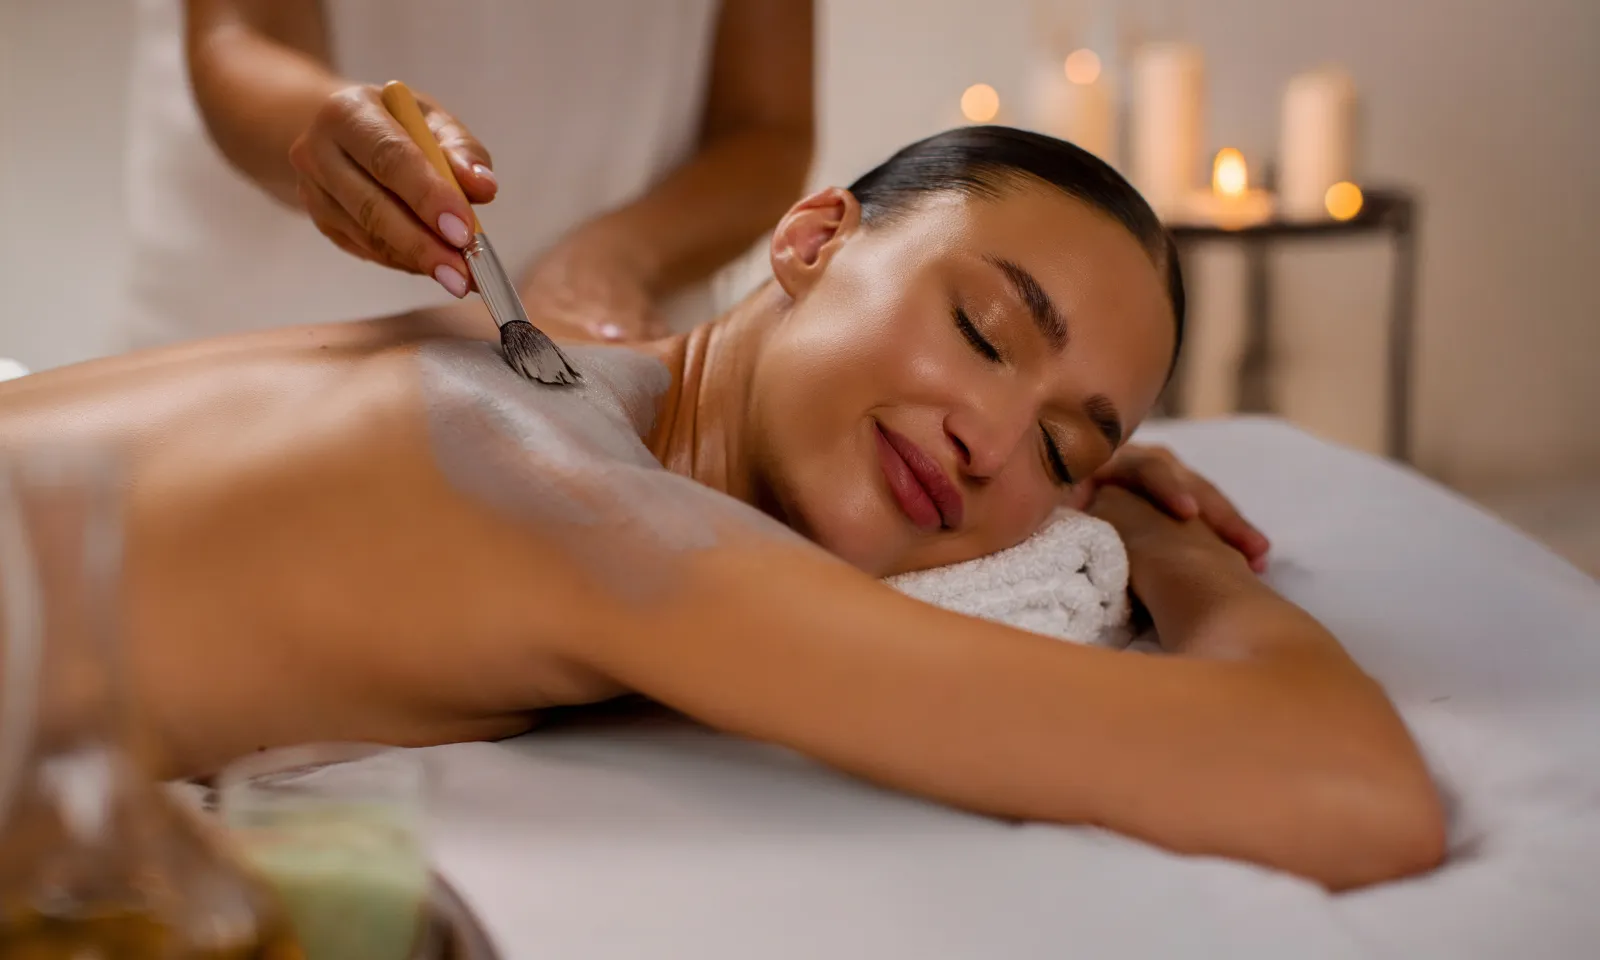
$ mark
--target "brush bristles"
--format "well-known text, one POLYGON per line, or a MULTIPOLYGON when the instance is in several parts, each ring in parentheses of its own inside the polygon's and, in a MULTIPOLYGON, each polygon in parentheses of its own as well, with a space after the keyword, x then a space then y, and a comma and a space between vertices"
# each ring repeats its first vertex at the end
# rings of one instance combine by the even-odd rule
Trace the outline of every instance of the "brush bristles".
POLYGON ((581 380, 581 376, 572 366, 560 349, 548 336, 527 321, 515 320, 500 327, 503 352, 510 366, 527 379, 550 385, 574 384, 581 380))

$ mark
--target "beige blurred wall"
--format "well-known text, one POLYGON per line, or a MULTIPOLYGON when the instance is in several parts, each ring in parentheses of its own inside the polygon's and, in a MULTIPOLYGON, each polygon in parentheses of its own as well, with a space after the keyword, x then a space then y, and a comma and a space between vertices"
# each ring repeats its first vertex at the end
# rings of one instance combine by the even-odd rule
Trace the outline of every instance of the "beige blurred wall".
POLYGON ((71 362, 107 351, 109 327, 126 258, 122 208, 123 103, 134 0, 0 0, 0 356, 9 356, 35 368, 71 362))
MULTIPOLYGON (((1363 171, 1370 180, 1413 184, 1424 197, 1417 444, 1420 465, 1450 482, 1474 488, 1552 481, 1600 470, 1600 377, 1600 240, 1600 4, 1592 0, 1192 0, 1128 2, 1134 14, 1160 6, 1208 51, 1211 147, 1234 145, 1259 158, 1274 149, 1281 84, 1296 70, 1330 59, 1347 64, 1363 92, 1367 121, 1363 171)), ((0 352, 43 367, 103 352, 123 258, 120 221, 121 93, 131 0, 0 0, 0 294, 0 352)), ((980 79, 996 85, 1008 107, 1020 100, 1035 0, 825 0, 822 22, 823 122, 817 181, 843 182, 905 142, 950 123, 961 88, 980 79)), ((1280 401, 1288 413, 1320 433, 1360 446, 1377 447, 1379 335, 1388 259, 1372 244, 1355 243, 1290 255, 1279 265, 1280 401)), ((1197 265, 1197 327, 1211 326, 1213 353, 1227 350, 1235 266, 1219 255, 1197 265)))

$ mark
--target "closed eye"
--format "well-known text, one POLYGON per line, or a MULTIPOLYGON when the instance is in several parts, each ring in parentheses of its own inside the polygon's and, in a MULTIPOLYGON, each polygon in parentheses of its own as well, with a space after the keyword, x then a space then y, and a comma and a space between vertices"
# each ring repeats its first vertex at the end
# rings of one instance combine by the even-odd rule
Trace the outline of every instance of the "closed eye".
POLYGON ((1041 424, 1040 429, 1044 440, 1046 455, 1053 478, 1059 484, 1065 486, 1072 486, 1075 481, 1066 465, 1058 447, 1054 439, 1046 428, 1041 424))
POLYGON ((952 313, 955 325, 972 347, 980 354, 992 362, 999 362, 1001 358, 999 351, 981 333, 971 321, 965 310, 960 305, 952 306, 952 313))

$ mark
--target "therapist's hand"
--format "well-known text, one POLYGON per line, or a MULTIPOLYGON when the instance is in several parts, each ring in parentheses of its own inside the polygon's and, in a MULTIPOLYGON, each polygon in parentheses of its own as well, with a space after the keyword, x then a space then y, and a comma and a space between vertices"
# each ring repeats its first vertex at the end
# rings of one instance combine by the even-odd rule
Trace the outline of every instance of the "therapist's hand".
POLYGON ((581 229, 549 250, 529 268, 518 287, 531 321, 553 335, 617 342, 654 339, 668 335, 664 318, 658 313, 648 280, 649 273, 638 256, 628 254, 618 238, 608 237, 604 228, 592 225, 590 230, 581 229))
MULTIPOLYGON (((459 299, 470 290, 470 275, 460 250, 470 242, 471 209, 433 166, 383 105, 378 86, 356 84, 333 93, 290 148, 290 160, 298 175, 298 197, 320 231, 345 252, 393 268, 432 277, 459 299)), ((418 94, 419 105, 451 164, 457 181, 472 203, 488 203, 498 190, 489 153, 464 126, 424 95, 418 94)))
POLYGON ((1119 487, 1138 494, 1179 520, 1201 519, 1220 539, 1243 555, 1253 571, 1264 571, 1270 543, 1214 485, 1187 467, 1163 446, 1128 444, 1118 450, 1103 467, 1075 489, 1071 504, 1078 509, 1089 509, 1101 487, 1119 487))

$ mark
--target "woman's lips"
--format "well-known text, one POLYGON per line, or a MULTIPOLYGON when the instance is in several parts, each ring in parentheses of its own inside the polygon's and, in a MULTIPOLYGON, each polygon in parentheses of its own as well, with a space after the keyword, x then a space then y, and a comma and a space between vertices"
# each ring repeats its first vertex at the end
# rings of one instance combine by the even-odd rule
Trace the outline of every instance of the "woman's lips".
POLYGON ((908 439, 879 423, 876 427, 880 463, 892 494, 905 515, 919 528, 930 532, 945 528, 955 529, 960 526, 963 512, 963 501, 959 492, 934 460, 908 439))

